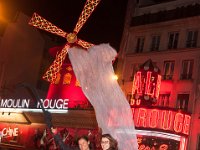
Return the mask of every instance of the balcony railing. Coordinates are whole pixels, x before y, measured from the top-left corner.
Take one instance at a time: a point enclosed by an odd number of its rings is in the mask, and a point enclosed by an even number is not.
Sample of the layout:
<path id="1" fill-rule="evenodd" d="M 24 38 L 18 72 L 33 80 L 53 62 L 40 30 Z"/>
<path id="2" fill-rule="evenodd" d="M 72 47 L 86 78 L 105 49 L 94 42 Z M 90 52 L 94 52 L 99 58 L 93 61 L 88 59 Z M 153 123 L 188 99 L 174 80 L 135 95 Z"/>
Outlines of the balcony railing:
<path id="1" fill-rule="evenodd" d="M 172 80 L 173 76 L 174 75 L 163 75 L 162 78 L 164 80 Z"/>
<path id="2" fill-rule="evenodd" d="M 183 80 L 187 80 L 192 79 L 192 74 L 181 74 L 180 79 Z"/>

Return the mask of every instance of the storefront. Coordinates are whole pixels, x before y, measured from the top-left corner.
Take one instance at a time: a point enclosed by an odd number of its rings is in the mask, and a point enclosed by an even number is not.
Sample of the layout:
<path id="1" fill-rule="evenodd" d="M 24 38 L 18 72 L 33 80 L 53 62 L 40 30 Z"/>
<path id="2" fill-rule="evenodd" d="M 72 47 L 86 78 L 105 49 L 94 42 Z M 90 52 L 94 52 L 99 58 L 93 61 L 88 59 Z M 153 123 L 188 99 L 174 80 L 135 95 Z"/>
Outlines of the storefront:
<path id="1" fill-rule="evenodd" d="M 170 150 L 185 150 L 187 146 L 188 137 L 189 133 L 191 116 L 188 114 L 175 110 L 167 108 L 145 107 L 132 106 L 133 117 L 135 122 L 136 132 L 138 139 L 139 149 L 142 150 L 145 148 L 151 150 L 163 149 Z M 42 146 L 50 146 L 46 143 L 54 144 L 53 142 L 49 142 L 52 138 L 48 131 L 44 118 L 45 117 L 42 112 L 32 112 L 37 110 L 35 109 L 27 109 L 27 111 L 22 113 L 18 112 L 9 112 L 5 110 L 9 108 L 1 108 L 0 127 L 0 147 L 3 147 L 17 149 L 36 149 Z M 62 139 L 65 139 L 65 143 L 75 147 L 75 142 L 77 138 L 82 135 L 86 135 L 89 136 L 91 141 L 98 144 L 99 133 L 98 126 L 96 122 L 94 110 L 68 110 L 64 109 L 62 114 L 62 109 L 57 109 L 58 111 L 52 108 L 53 111 L 52 116 L 52 123 L 55 127 L 55 133 L 58 133 Z M 14 108 L 18 111 L 23 108 Z M 43 142 L 42 139 L 46 139 Z"/>
<path id="2" fill-rule="evenodd" d="M 0 129 L 0 147 L 10 149 L 38 149 L 42 148 L 49 149 L 56 149 L 55 142 L 45 122 L 43 113 L 29 112 L 24 113 L 6 112 L 1 112 L 1 116 L 0 122 L 1 120 Z M 65 144 L 76 148 L 76 141 L 78 137 L 84 135 L 88 136 L 92 143 L 95 143 L 98 138 L 98 130 L 96 122 L 95 117 L 94 111 L 88 110 L 70 110 L 66 113 L 52 113 L 52 123 L 54 127 L 52 131 L 54 134 L 58 134 Z"/>
<path id="3" fill-rule="evenodd" d="M 46 117 L 42 110 L 39 102 L 35 103 L 30 99 L 1 99 L 0 102 L 0 147 L 8 149 L 38 149 L 42 148 L 49 149 L 56 149 L 55 142 L 52 136 L 45 120 L 47 116 Z M 59 99 L 54 101 L 45 99 L 46 100 L 41 100 L 43 106 L 47 111 L 51 112 L 51 116 L 52 118 L 51 122 L 54 128 L 53 129 L 54 134 L 58 134 L 65 144 L 74 147 L 76 146 L 76 141 L 78 137 L 84 135 L 88 136 L 92 143 L 96 143 L 95 139 L 98 140 L 98 127 L 97 125 L 94 111 L 91 109 L 74 109 L 68 108 L 68 99 Z"/>

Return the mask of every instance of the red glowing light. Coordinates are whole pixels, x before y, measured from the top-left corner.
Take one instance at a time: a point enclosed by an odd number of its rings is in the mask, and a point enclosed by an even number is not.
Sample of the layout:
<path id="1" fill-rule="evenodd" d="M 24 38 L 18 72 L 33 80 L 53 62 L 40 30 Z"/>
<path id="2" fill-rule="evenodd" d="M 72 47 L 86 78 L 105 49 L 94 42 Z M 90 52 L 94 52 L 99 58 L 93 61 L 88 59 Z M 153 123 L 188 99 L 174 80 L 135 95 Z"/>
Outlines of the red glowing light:
<path id="1" fill-rule="evenodd" d="M 158 110 L 154 109 L 155 110 L 152 110 L 150 115 L 151 117 L 149 119 L 149 126 L 152 128 L 156 128 L 158 124 L 159 114 Z"/>
<path id="2" fill-rule="evenodd" d="M 73 68 L 67 54 L 67 57 L 64 62 L 60 71 L 60 76 L 55 84 L 50 84 L 46 99 L 67 99 L 69 100 L 68 104 L 68 108 L 86 108 L 90 106 L 88 101 L 81 88 L 78 81 L 77 80 L 73 70 Z M 60 47 L 54 47 L 49 49 L 50 54 L 55 57 L 56 57 L 56 54 L 61 51 L 63 47 L 62 46 Z"/>
<path id="3" fill-rule="evenodd" d="M 140 108 L 139 111 L 137 119 L 137 124 L 136 122 L 137 126 L 147 127 L 146 126 L 146 122 L 147 114 L 147 110 L 143 108 Z"/>
<path id="4" fill-rule="evenodd" d="M 169 111 L 166 110 L 162 112 L 163 119 L 162 124 L 162 128 L 165 130 L 170 130 L 171 126 L 171 124 L 172 120 L 170 120 L 172 117 L 172 113 L 173 112 Z"/>
<path id="5" fill-rule="evenodd" d="M 144 63 L 136 73 L 134 76 L 133 84 L 132 89 L 132 95 L 131 99 L 140 100 L 142 100 L 138 103 L 135 103 L 137 102 L 131 100 L 132 103 L 131 104 L 132 106 L 139 105 L 150 105 L 155 104 L 157 99 L 158 99 L 160 90 L 161 83 L 161 79 L 160 72 L 159 68 L 154 65 L 153 63 L 150 59 Z"/>
<path id="6" fill-rule="evenodd" d="M 160 90 L 161 84 L 161 75 L 158 75 L 157 82 L 156 90 L 155 95 L 156 99 L 157 97 L 158 99 Z"/>
<path id="7" fill-rule="evenodd" d="M 189 130 L 191 118 L 191 116 L 187 115 L 185 115 L 183 126 L 183 133 L 188 135 L 189 134 Z"/>
<path id="8" fill-rule="evenodd" d="M 187 114 L 182 113 L 171 110 L 156 109 L 146 108 L 132 108 L 133 116 L 135 122 L 135 126 L 138 127 L 145 128 L 149 128 L 167 131 L 172 131 L 176 133 L 179 133 L 187 135 L 189 134 L 189 130 L 191 117 Z"/>
<path id="9" fill-rule="evenodd" d="M 184 115 L 180 113 L 177 113 L 175 117 L 174 126 L 174 130 L 177 132 L 181 132 L 182 130 L 183 125 L 183 121 Z"/>
<path id="10" fill-rule="evenodd" d="M 133 89 L 132 89 L 134 92 L 137 91 L 137 94 L 142 94 L 142 90 L 141 79 L 141 72 L 137 72 L 136 76 L 134 78 Z"/>

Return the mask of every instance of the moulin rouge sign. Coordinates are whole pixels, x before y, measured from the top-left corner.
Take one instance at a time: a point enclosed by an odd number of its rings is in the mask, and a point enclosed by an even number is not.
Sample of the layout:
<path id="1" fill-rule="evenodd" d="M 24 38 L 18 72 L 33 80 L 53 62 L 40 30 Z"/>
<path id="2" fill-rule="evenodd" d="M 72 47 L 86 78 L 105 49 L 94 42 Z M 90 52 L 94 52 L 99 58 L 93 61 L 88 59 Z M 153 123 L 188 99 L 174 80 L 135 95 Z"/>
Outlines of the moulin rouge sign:
<path id="1" fill-rule="evenodd" d="M 157 109 L 147 108 L 132 108 L 133 116 L 135 124 L 136 127 L 141 128 L 148 128 L 162 130 L 172 132 L 174 132 L 178 134 L 188 135 L 189 133 L 190 123 L 191 117 L 190 115 L 179 112 L 172 110 Z"/>
<path id="2" fill-rule="evenodd" d="M 34 105 L 31 101 L 30 99 L 0 99 L 0 108 L 35 108 L 40 109 L 41 107 L 40 103 L 38 102 Z M 41 99 L 42 104 L 45 109 L 68 109 L 68 101 L 70 100 L 66 99 L 54 99 L 56 100 L 50 99 Z"/>

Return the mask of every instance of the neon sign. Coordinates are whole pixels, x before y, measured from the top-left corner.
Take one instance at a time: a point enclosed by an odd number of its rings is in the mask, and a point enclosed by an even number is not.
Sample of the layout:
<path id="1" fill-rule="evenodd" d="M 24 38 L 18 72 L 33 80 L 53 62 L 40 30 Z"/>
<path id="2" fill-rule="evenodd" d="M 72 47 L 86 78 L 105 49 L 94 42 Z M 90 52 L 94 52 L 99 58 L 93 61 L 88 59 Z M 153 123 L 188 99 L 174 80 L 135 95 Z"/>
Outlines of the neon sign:
<path id="1" fill-rule="evenodd" d="M 144 63 L 136 73 L 134 76 L 133 84 L 132 89 L 132 95 L 130 103 L 130 105 L 134 106 L 143 105 L 148 105 L 156 102 L 156 99 L 158 99 L 160 90 L 161 82 L 161 75 L 159 75 L 160 70 L 156 67 L 153 64 L 151 60 L 148 60 L 148 61 Z"/>
<path id="2" fill-rule="evenodd" d="M 0 99 L 0 108 L 31 108 L 36 107 L 37 109 L 42 107 L 41 106 L 39 102 L 38 101 L 36 106 L 31 106 L 31 104 L 34 105 L 32 104 L 30 99 Z M 54 99 L 56 100 L 50 99 L 41 99 L 43 107 L 46 109 L 48 108 L 49 109 L 68 109 L 68 104 L 69 100 L 67 99 Z"/>
<path id="3" fill-rule="evenodd" d="M 133 116 L 135 124 L 136 127 L 141 128 L 149 128 L 167 131 L 172 132 L 176 132 L 174 133 L 188 135 L 190 126 L 191 116 L 187 114 L 182 113 L 171 110 L 165 110 L 146 108 L 132 108 Z"/>
<path id="4" fill-rule="evenodd" d="M 136 104 L 137 100 L 146 99 L 144 100 L 156 99 L 158 98 L 160 89 L 161 81 L 161 76 L 159 75 L 156 76 L 158 77 L 152 76 L 152 71 L 147 71 L 145 74 L 139 71 L 135 75 L 133 83 L 133 87 L 132 91 L 135 96 L 132 103 L 133 105 L 133 103 L 137 105 L 139 104 L 140 106 L 140 103 Z"/>
<path id="5" fill-rule="evenodd" d="M 3 128 L 1 132 L 0 130 L 1 133 L 1 136 L 4 137 L 11 137 L 18 136 L 19 132 L 19 128 L 13 128 L 13 129 L 9 127 L 10 128 Z"/>

